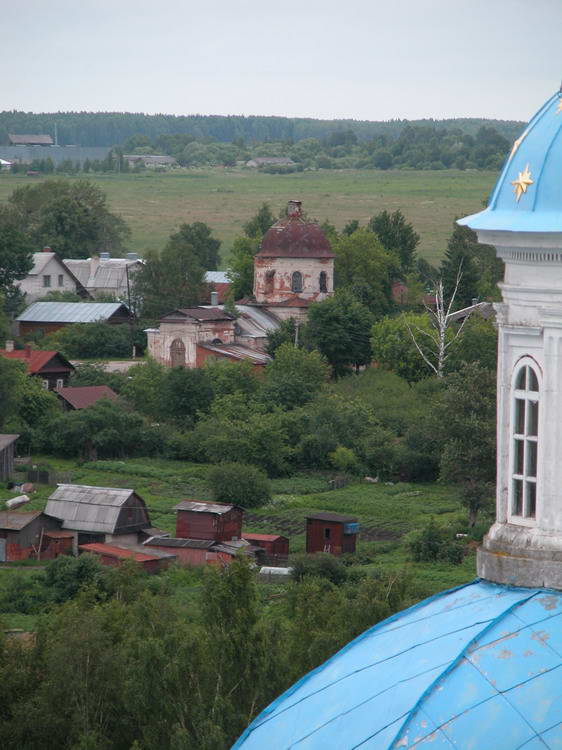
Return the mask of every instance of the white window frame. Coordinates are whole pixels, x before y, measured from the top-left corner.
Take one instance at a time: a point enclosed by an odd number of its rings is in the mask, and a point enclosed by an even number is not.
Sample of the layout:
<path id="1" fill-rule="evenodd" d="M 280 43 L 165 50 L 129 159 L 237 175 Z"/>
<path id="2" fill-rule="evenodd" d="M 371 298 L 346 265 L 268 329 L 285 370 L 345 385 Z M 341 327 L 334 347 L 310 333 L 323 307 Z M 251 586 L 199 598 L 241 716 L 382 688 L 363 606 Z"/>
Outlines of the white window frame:
<path id="1" fill-rule="evenodd" d="M 530 357 L 523 357 L 514 365 L 511 387 L 509 446 L 510 457 L 509 466 L 508 515 L 509 522 L 518 525 L 535 526 L 540 509 L 538 501 L 540 484 L 539 467 L 540 443 L 539 438 L 541 419 L 540 399 L 542 388 L 542 373 L 536 362 Z M 522 433 L 517 432 L 517 401 L 524 402 L 523 411 L 524 425 Z M 515 487 L 519 482 L 522 489 L 522 513 L 515 513 Z M 537 424 L 536 435 L 532 434 L 529 404 L 536 404 L 537 414 Z M 526 369 L 526 381 L 524 390 L 516 387 L 519 377 L 523 369 Z M 529 370 L 533 373 L 538 384 L 538 390 L 529 389 Z M 535 475 L 530 470 L 530 458 L 535 444 Z M 517 466 L 518 446 L 523 443 L 522 466 Z M 532 495 L 532 486 L 534 486 L 534 515 L 531 515 Z"/>
<path id="2" fill-rule="evenodd" d="M 56 387 L 57 389 L 65 387 L 64 386 L 64 380 L 61 378 L 60 378 L 56 380 Z"/>
<path id="3" fill-rule="evenodd" d="M 42 388 L 46 390 L 49 390 L 49 380 L 47 379 L 43 379 L 42 382 Z"/>

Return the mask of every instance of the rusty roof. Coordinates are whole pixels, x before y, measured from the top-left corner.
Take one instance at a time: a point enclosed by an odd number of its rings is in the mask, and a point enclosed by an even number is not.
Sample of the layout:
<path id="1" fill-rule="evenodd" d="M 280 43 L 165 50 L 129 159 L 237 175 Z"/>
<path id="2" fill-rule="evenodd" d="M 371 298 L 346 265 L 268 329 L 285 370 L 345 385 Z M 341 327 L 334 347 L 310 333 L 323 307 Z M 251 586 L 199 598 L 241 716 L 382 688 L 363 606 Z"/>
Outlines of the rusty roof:
<path id="1" fill-rule="evenodd" d="M 74 538 L 74 532 L 70 531 L 45 531 L 44 534 L 45 536 L 56 539 L 69 538 Z"/>
<path id="2" fill-rule="evenodd" d="M 79 545 L 79 549 L 86 552 L 113 557 L 120 559 L 133 559 L 138 562 L 144 562 L 162 559 L 171 559 L 177 557 L 173 554 L 157 550 L 146 550 L 146 548 L 136 545 L 127 546 L 123 545 L 113 545 L 102 543 L 88 543 Z"/>
<path id="3" fill-rule="evenodd" d="M 345 523 L 350 522 L 350 523 L 358 521 L 357 517 L 327 512 L 317 512 L 319 513 L 308 514 L 306 517 L 307 519 L 320 520 Z"/>
<path id="4" fill-rule="evenodd" d="M 30 523 L 43 513 L 40 511 L 0 511 L 0 528 L 8 530 L 20 530 L 26 527 Z"/>
<path id="5" fill-rule="evenodd" d="M 287 257 L 310 258 L 334 258 L 328 238 L 317 223 L 304 220 L 300 215 L 294 215 L 277 221 L 264 235 L 257 257 Z"/>
<path id="6" fill-rule="evenodd" d="M 251 541 L 268 541 L 285 540 L 288 538 L 281 535 L 274 534 L 270 534 L 250 533 L 242 532 L 242 538 Z"/>
<path id="7" fill-rule="evenodd" d="M 230 320 L 235 320 L 234 316 L 226 313 L 221 307 L 199 306 L 190 308 L 178 308 L 165 315 L 161 320 L 175 320 L 187 317 L 191 318 L 200 322 Z"/>
<path id="8" fill-rule="evenodd" d="M 182 510 L 209 513 L 220 515 L 227 513 L 234 509 L 243 510 L 240 506 L 209 501 L 204 501 L 184 500 L 172 508 L 177 511 Z"/>
<path id="9" fill-rule="evenodd" d="M 101 399 L 106 398 L 112 400 L 116 400 L 119 396 L 108 386 L 103 385 L 99 386 L 63 387 L 56 390 L 57 394 L 75 409 L 81 409 L 86 408 L 94 404 Z"/>

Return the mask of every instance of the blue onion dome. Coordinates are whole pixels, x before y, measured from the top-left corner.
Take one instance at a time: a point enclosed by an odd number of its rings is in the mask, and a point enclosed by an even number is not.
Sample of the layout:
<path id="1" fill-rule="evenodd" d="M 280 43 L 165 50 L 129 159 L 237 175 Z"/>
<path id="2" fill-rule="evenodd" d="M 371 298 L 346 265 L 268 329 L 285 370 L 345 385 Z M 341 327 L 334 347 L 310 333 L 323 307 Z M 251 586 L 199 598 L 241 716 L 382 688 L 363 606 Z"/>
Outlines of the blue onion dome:
<path id="1" fill-rule="evenodd" d="M 238 750 L 387 750 L 404 748 L 498 750 L 562 748 L 562 592 L 540 589 L 516 588 L 478 581 L 438 594 L 372 627 L 315 670 L 309 673 L 263 711 L 233 746 Z"/>
<path id="2" fill-rule="evenodd" d="M 517 232 L 562 232 L 562 93 L 558 92 L 548 100 L 532 119 L 514 144 L 493 192 L 489 205 L 484 211 L 467 217 L 457 222 L 476 230 L 495 230 Z"/>

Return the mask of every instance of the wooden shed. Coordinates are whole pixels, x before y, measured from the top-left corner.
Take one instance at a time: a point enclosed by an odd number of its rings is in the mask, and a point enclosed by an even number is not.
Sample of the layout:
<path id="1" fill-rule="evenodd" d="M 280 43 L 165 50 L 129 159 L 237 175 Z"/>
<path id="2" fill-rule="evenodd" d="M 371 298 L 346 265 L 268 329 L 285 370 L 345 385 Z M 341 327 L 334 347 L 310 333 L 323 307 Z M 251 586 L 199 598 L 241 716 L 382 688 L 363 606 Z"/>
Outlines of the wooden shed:
<path id="1" fill-rule="evenodd" d="M 46 516 L 40 511 L 0 511 L 0 562 L 6 562 L 22 560 L 36 557 L 39 551 L 45 544 L 44 535 L 50 531 L 57 531 L 61 525 L 55 520 Z"/>
<path id="2" fill-rule="evenodd" d="M 320 512 L 306 517 L 306 553 L 326 552 L 337 556 L 346 553 L 354 553 L 356 549 L 356 540 L 359 530 L 359 524 L 356 517 L 326 512 Z"/>
<path id="3" fill-rule="evenodd" d="M 99 556 L 102 564 L 110 566 L 117 566 L 121 564 L 126 560 L 133 560 L 141 565 L 144 570 L 149 573 L 155 573 L 166 567 L 176 559 L 176 555 L 171 553 L 153 549 L 148 549 L 142 546 L 136 545 L 113 545 L 101 543 L 88 543 L 79 546 L 80 552 L 85 552 Z"/>
<path id="4" fill-rule="evenodd" d="M 213 502 L 184 500 L 173 508 L 177 512 L 176 525 L 176 537 L 179 538 L 212 540 L 216 542 L 236 540 L 241 538 L 243 514 L 243 509 L 238 506 Z"/>
<path id="5" fill-rule="evenodd" d="M 0 434 L 0 481 L 6 481 L 12 476 L 14 469 L 15 448 L 17 439 L 19 438 L 19 435 L 13 434 Z"/>
<path id="6" fill-rule="evenodd" d="M 265 552 L 265 557 L 262 564 L 272 564 L 278 562 L 285 562 L 289 554 L 289 539 L 285 536 L 269 534 L 249 533 L 243 532 L 241 537 L 252 545 L 262 548 Z"/>

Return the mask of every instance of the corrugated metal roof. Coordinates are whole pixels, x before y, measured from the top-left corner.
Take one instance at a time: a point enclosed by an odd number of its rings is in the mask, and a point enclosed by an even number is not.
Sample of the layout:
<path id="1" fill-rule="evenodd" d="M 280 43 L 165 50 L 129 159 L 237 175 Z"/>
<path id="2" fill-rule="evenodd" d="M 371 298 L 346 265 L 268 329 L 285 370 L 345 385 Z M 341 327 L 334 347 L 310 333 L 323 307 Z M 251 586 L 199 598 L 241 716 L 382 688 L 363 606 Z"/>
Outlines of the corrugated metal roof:
<path id="1" fill-rule="evenodd" d="M 0 451 L 3 450 L 14 442 L 19 438 L 19 434 L 0 434 Z"/>
<path id="2" fill-rule="evenodd" d="M 372 627 L 315 670 L 306 675 L 270 705 L 254 721 L 235 744 L 232 750 L 284 750 L 290 747 L 384 750 L 399 748 L 466 750 L 506 750 L 562 747 L 562 592 L 539 589 L 519 589 L 478 581 L 458 588 L 436 595 Z"/>
<path id="3" fill-rule="evenodd" d="M 206 271 L 204 279 L 206 283 L 210 283 L 229 284 L 230 280 L 227 275 L 227 272 L 221 271 Z"/>
<path id="4" fill-rule="evenodd" d="M 20 530 L 24 528 L 35 519 L 43 513 L 40 511 L 0 511 L 0 529 L 11 530 Z"/>
<path id="5" fill-rule="evenodd" d="M 203 501 L 193 501 L 185 500 L 173 507 L 174 511 L 182 510 L 211 513 L 221 515 L 235 509 L 242 509 L 238 506 L 234 505 Z"/>
<path id="6" fill-rule="evenodd" d="M 16 318 L 18 322 L 50 322 L 73 323 L 102 321 L 110 318 L 122 308 L 127 314 L 129 309 L 122 303 L 95 303 L 51 302 L 35 302 Z"/>
<path id="7" fill-rule="evenodd" d="M 144 542 L 143 545 L 149 547 L 155 546 L 158 547 L 182 548 L 209 549 L 216 543 L 212 540 L 207 540 L 191 539 L 167 537 L 151 537 Z"/>
<path id="8" fill-rule="evenodd" d="M 92 405 L 101 399 L 106 398 L 112 400 L 116 400 L 119 396 L 108 386 L 102 385 L 100 386 L 63 387 L 56 390 L 57 394 L 75 409 L 82 409 Z"/>
<path id="9" fill-rule="evenodd" d="M 79 485 L 60 484 L 48 500 L 45 513 L 62 521 L 63 528 L 67 529 L 105 533 L 114 533 L 121 508 L 134 493 L 133 489 L 95 487 Z"/>
<path id="10" fill-rule="evenodd" d="M 252 349 L 239 344 L 217 344 L 207 342 L 203 343 L 198 343 L 197 346 L 226 357 L 237 360 L 244 360 L 259 365 L 265 365 L 271 361 L 271 357 L 264 352 Z"/>

